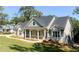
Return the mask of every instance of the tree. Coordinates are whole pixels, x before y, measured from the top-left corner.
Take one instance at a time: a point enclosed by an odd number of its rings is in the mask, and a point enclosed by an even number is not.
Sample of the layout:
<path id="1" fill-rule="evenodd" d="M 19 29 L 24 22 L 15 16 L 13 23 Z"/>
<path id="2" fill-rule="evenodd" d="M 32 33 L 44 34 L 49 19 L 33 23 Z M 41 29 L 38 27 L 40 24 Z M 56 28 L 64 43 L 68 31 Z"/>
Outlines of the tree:
<path id="1" fill-rule="evenodd" d="M 32 17 L 37 16 L 38 17 L 42 15 L 42 12 L 41 12 L 37 10 L 32 6 L 22 6 L 21 8 L 20 6 L 19 12 L 24 19 L 24 21 L 29 21 Z"/>
<path id="2" fill-rule="evenodd" d="M 71 18 L 73 17 L 70 18 L 73 29 L 74 36 L 74 40 L 75 38 L 74 42 L 78 42 L 79 44 L 79 20 L 78 20 L 75 18 Z"/>
<path id="3" fill-rule="evenodd" d="M 11 21 L 9 22 L 16 25 L 19 21 L 18 17 L 13 17 Z"/>
<path id="4" fill-rule="evenodd" d="M 79 14 L 79 7 L 77 7 L 73 10 L 73 14 Z"/>
<path id="5" fill-rule="evenodd" d="M 8 18 L 7 20 L 8 15 L 4 13 L 3 14 L 4 7 L 0 6 L 0 25 L 3 25 L 8 23 Z"/>
<path id="6" fill-rule="evenodd" d="M 74 37 L 74 41 L 79 43 L 79 20 L 74 18 L 71 18 L 72 28 L 73 26 Z M 78 16 L 79 12 L 79 7 L 77 7 L 73 10 L 73 14 L 77 14 Z"/>
<path id="7" fill-rule="evenodd" d="M 0 17 L 0 25 L 4 25 L 8 23 L 8 17 L 7 19 L 8 15 L 3 13 L 2 14 Z"/>

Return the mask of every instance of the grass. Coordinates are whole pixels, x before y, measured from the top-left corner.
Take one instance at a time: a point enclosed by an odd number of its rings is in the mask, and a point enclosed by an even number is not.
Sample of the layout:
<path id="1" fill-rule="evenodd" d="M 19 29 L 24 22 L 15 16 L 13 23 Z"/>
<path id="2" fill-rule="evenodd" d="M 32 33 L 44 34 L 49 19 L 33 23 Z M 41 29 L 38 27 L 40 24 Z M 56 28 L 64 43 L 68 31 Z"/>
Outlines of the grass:
<path id="1" fill-rule="evenodd" d="M 14 35 L 10 37 L 21 39 L 25 39 L 24 38 L 16 35 L 17 36 Z"/>
<path id="2" fill-rule="evenodd" d="M 25 38 L 15 35 L 17 36 L 14 35 L 9 37 L 16 38 L 23 39 Z M 30 38 L 26 38 L 26 40 L 33 41 L 37 41 L 37 39 Z"/>
<path id="3" fill-rule="evenodd" d="M 16 49 L 11 49 L 12 46 L 15 45 L 24 47 L 29 48 L 33 47 L 32 46 L 32 43 L 23 42 L 18 40 L 9 39 L 3 36 L 0 36 L 0 52 L 9 52 L 18 51 L 16 52 L 20 51 Z"/>
<path id="4" fill-rule="evenodd" d="M 72 48 L 68 46 L 62 46 L 58 44 L 54 43 L 51 44 L 43 42 L 41 43 L 30 43 L 17 40 L 13 39 L 9 39 L 3 36 L 0 36 L 0 52 L 61 52 L 74 51 L 79 51 L 79 48 Z"/>

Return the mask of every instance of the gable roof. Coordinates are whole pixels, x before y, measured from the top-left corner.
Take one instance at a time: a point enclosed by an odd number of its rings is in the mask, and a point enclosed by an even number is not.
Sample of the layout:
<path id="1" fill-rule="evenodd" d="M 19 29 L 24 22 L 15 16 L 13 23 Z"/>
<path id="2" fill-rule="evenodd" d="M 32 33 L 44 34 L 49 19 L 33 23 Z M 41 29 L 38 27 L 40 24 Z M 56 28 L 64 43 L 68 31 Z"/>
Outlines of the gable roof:
<path id="1" fill-rule="evenodd" d="M 28 21 L 24 22 L 22 24 L 22 22 L 17 24 L 16 27 L 16 29 L 21 28 L 23 29 L 25 26 L 26 24 L 27 26 Z"/>
<path id="2" fill-rule="evenodd" d="M 31 21 L 35 21 L 39 26 L 41 28 L 46 28 L 49 24 L 53 18 L 55 16 L 43 16 L 39 17 L 35 17 L 33 18 L 28 22 L 27 23 L 23 28 L 25 29 L 25 28 L 29 29 L 27 28 L 32 28 L 34 27 L 30 27 L 28 26 Z M 36 28 L 35 26 L 34 28 Z M 37 26 L 37 28 L 38 28 L 38 27 Z"/>
<path id="3" fill-rule="evenodd" d="M 63 16 L 65 17 L 56 17 L 52 25 L 52 26 L 56 26 L 58 28 L 65 28 L 67 21 L 69 18 L 68 16 Z"/>
<path id="4" fill-rule="evenodd" d="M 47 28 L 47 27 L 54 17 L 55 17 L 55 19 L 53 23 L 52 24 L 53 27 L 54 25 L 59 28 L 65 28 L 66 24 L 66 23 L 69 18 L 68 16 L 61 17 L 51 16 L 42 16 L 40 17 L 36 17 L 35 16 L 32 20 L 17 24 L 17 26 L 15 27 L 19 28 L 19 27 L 23 29 L 28 28 L 30 28 L 28 26 L 30 22 L 31 21 L 34 19 L 40 26 L 39 27 L 43 28 Z"/>
<path id="5" fill-rule="evenodd" d="M 46 27 L 47 27 L 53 18 L 55 16 L 43 16 L 39 17 L 35 17 L 35 19 L 41 26 Z"/>

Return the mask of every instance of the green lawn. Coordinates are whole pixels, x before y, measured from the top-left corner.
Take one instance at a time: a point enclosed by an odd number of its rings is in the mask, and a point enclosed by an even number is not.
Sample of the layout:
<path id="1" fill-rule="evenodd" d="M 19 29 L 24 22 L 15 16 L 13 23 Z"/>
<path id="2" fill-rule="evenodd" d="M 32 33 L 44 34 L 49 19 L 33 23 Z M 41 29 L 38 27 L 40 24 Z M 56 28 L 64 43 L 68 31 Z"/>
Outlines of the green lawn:
<path id="1" fill-rule="evenodd" d="M 22 49 L 31 48 L 33 44 L 33 43 L 27 43 L 27 42 L 19 41 L 19 40 L 15 40 L 15 39 L 8 39 L 9 38 L 3 37 L 3 36 L 0 36 L 0 52 L 13 52 L 13 51 L 17 51 L 18 52 L 18 51 L 25 51 L 25 50 Z M 27 51 L 27 50 L 26 51 Z"/>
<path id="2" fill-rule="evenodd" d="M 55 44 L 57 45 L 53 44 L 50 44 L 42 42 L 44 43 L 30 43 L 17 40 L 13 39 L 9 39 L 3 36 L 0 36 L 0 52 L 58 52 L 71 51 L 79 51 L 79 48 L 75 48 L 77 49 L 70 48 L 66 46 L 67 47 L 60 47 L 62 46 Z"/>

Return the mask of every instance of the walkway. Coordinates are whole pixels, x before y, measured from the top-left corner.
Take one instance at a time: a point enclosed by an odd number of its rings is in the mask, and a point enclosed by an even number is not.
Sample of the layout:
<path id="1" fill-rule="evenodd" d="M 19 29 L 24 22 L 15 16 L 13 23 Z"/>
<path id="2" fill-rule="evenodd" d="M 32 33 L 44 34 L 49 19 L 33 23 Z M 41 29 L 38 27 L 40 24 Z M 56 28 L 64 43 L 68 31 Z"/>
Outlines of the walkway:
<path id="1" fill-rule="evenodd" d="M 10 37 L 14 34 L 6 34 L 4 35 L 0 35 L 0 36 L 4 36 L 10 39 L 14 39 L 26 42 L 35 43 L 42 42 L 44 40 L 33 41 L 22 39 Z"/>

